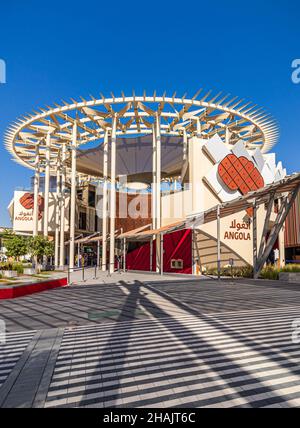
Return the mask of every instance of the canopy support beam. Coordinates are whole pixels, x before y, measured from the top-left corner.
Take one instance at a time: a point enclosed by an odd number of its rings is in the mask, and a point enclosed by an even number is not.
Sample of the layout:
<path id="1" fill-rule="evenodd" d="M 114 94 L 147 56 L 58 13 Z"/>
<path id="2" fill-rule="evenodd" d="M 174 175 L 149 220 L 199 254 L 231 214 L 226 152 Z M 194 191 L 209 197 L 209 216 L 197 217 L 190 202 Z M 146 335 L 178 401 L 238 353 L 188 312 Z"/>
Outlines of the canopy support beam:
<path id="1" fill-rule="evenodd" d="M 35 165 L 34 186 L 34 197 L 33 218 L 33 236 L 37 236 L 38 234 L 38 225 L 39 221 L 38 216 L 39 207 L 38 202 L 39 193 L 40 175 L 40 169 L 39 165 L 40 159 L 39 146 L 37 143 L 35 153 Z"/>
<path id="2" fill-rule="evenodd" d="M 266 262 L 279 234 L 279 233 L 282 228 L 290 210 L 295 200 L 300 189 L 300 186 L 297 186 L 293 191 L 283 198 L 282 204 L 276 219 L 274 226 L 273 226 L 269 237 L 262 254 L 258 261 L 256 272 L 254 272 L 254 279 L 258 279 L 260 273 L 263 267 Z"/>
<path id="3" fill-rule="evenodd" d="M 107 269 L 107 211 L 108 193 L 107 189 L 108 179 L 108 130 L 105 131 L 103 146 L 103 179 L 104 177 L 103 187 L 102 222 L 102 235 L 103 239 L 102 246 L 102 270 L 104 273 Z"/>
<path id="4" fill-rule="evenodd" d="M 75 230 L 76 208 L 76 158 L 77 152 L 76 154 L 77 148 L 77 122 L 75 121 L 73 125 L 72 137 L 71 156 L 71 200 L 70 223 L 70 237 L 69 260 L 69 268 L 72 269 L 74 268 L 75 246 Z"/>
<path id="5" fill-rule="evenodd" d="M 66 202 L 65 204 L 66 192 L 65 194 L 66 188 L 66 168 L 65 164 L 66 160 L 66 146 L 64 143 L 62 146 L 62 153 L 60 169 L 61 171 L 61 180 L 60 203 L 60 263 L 59 261 L 60 268 L 64 268 L 65 264 L 65 210 Z"/>
<path id="6" fill-rule="evenodd" d="M 112 274 L 115 268 L 115 230 L 116 208 L 116 139 L 117 117 L 116 113 L 113 118 L 112 126 L 111 145 L 111 178 L 110 201 L 110 251 L 109 258 L 110 256 L 109 265 L 109 273 Z"/>

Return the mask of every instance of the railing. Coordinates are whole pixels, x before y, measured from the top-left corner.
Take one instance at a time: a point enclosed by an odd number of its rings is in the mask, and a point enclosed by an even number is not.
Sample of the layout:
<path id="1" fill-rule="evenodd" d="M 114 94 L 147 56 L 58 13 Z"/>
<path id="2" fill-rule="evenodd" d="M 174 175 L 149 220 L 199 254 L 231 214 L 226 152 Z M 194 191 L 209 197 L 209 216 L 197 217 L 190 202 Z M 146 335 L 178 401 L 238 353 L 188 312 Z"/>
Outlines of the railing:
<path id="1" fill-rule="evenodd" d="M 87 279 L 97 279 L 97 272 L 99 271 L 99 267 L 97 265 L 93 266 L 87 267 L 86 266 L 70 268 L 69 267 L 67 271 L 68 285 L 70 285 L 74 282 L 71 281 L 71 277 L 72 273 L 77 272 L 81 272 L 81 278 L 79 278 L 80 283 L 81 282 L 85 282 Z M 88 273 L 92 272 L 92 278 L 91 277 Z"/>

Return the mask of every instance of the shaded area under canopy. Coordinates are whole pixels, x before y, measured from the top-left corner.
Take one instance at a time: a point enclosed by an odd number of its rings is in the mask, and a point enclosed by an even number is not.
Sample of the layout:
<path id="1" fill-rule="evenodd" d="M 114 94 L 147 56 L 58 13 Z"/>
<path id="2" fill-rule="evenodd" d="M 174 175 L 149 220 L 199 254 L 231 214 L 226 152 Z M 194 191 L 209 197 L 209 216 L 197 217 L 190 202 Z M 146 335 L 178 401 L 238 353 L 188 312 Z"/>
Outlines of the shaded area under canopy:
<path id="1" fill-rule="evenodd" d="M 127 175 L 127 182 L 141 182 L 149 184 L 152 183 L 152 177 L 153 135 L 147 135 L 141 137 L 129 138 L 125 137 L 117 138 L 116 147 L 116 176 Z M 181 137 L 171 136 L 161 136 L 161 160 L 162 178 L 176 177 L 181 174 L 183 158 L 183 143 Z M 77 171 L 92 176 L 99 177 L 103 177 L 103 143 L 94 148 L 86 150 L 78 150 L 77 161 Z M 110 165 L 110 149 L 108 155 L 108 165 Z M 110 170 L 107 175 L 110 176 Z"/>

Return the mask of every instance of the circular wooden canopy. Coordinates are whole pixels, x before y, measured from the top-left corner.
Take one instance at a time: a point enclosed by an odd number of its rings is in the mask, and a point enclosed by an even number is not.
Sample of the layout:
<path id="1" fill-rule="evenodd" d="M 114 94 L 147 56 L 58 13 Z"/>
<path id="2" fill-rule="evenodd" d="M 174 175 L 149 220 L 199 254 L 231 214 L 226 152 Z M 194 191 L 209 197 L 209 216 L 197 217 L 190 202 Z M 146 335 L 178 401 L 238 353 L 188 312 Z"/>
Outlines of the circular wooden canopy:
<path id="1" fill-rule="evenodd" d="M 171 96 L 154 94 L 149 96 L 145 93 L 141 96 L 132 95 L 127 97 L 123 93 L 117 97 L 113 93 L 109 99 L 101 95 L 100 99 L 91 96 L 89 100 L 83 99 L 76 101 L 72 99 L 71 103 L 63 102 L 52 107 L 42 108 L 32 114 L 24 116 L 11 125 L 5 134 L 5 146 L 12 154 L 14 160 L 24 166 L 34 169 L 36 145 L 40 147 L 40 166 L 42 171 L 45 165 L 46 141 L 47 134 L 51 134 L 51 155 L 50 159 L 52 172 L 56 171 L 57 159 L 63 145 L 71 146 L 73 124 L 77 121 L 78 137 L 77 145 L 80 151 L 101 145 L 105 134 L 111 130 L 113 118 L 117 119 L 117 136 L 119 141 L 122 137 L 137 137 L 151 135 L 156 118 L 160 117 L 161 136 L 175 136 L 180 137 L 186 134 L 188 138 L 197 135 L 204 139 L 208 139 L 218 134 L 229 147 L 234 145 L 237 141 L 243 140 L 247 149 L 252 150 L 260 148 L 263 153 L 268 152 L 277 141 L 279 133 L 276 123 L 266 112 L 249 102 L 220 93 L 213 95 L 211 91 L 205 92 L 201 89 L 190 99 L 185 96 L 179 97 L 175 93 Z"/>

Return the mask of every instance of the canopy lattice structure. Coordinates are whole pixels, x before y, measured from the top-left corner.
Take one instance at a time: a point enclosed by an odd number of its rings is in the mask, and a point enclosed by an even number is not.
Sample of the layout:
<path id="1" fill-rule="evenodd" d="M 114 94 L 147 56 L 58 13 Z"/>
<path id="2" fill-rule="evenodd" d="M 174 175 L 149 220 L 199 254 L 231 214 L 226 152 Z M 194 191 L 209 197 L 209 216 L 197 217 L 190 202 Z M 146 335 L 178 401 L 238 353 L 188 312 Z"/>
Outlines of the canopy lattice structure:
<path id="1" fill-rule="evenodd" d="M 92 97 L 88 100 L 82 98 L 80 102 L 73 100 L 69 103 L 63 101 L 62 105 L 55 104 L 55 108 L 47 107 L 19 119 L 8 129 L 5 139 L 6 146 L 16 161 L 25 166 L 34 169 L 36 144 L 39 144 L 40 164 L 41 170 L 46 165 L 47 141 L 47 135 L 51 134 L 51 149 L 50 164 L 55 166 L 57 155 L 64 145 L 71 146 L 72 140 L 73 124 L 77 123 L 77 146 L 88 145 L 95 141 L 97 146 L 104 137 L 106 133 L 112 130 L 114 118 L 116 122 L 116 137 L 141 136 L 152 134 L 158 116 L 160 120 L 160 131 L 162 136 L 185 136 L 190 137 L 196 135 L 202 138 L 210 138 L 217 133 L 227 145 L 234 145 L 238 140 L 243 140 L 248 149 L 260 148 L 263 153 L 267 153 L 278 140 L 278 129 L 276 123 L 263 109 L 241 99 L 220 93 L 213 95 L 211 91 L 207 92 L 200 90 L 190 100 L 186 96 L 178 97 L 175 92 L 171 97 L 164 94 L 160 97 L 156 94 L 137 96 L 134 93 L 130 96 L 116 96 L 112 93 L 110 98 L 105 98 L 102 94 L 99 99 Z"/>

